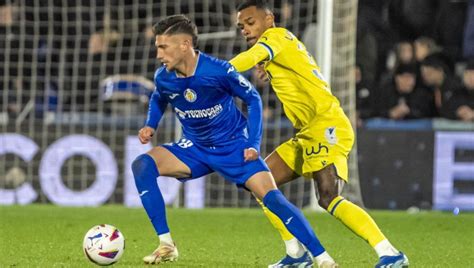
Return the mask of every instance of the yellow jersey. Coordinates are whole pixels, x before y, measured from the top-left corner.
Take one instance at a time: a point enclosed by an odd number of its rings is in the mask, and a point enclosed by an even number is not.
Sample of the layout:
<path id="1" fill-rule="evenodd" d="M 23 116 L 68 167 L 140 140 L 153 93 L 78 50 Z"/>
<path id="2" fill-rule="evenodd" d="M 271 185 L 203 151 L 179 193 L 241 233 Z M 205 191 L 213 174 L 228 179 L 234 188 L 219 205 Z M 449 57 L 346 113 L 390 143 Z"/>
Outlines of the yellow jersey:
<path id="1" fill-rule="evenodd" d="M 311 54 L 307 50 L 303 43 L 298 40 L 291 32 L 284 28 L 269 28 L 264 32 L 255 45 L 248 50 L 234 57 L 230 62 L 238 72 L 243 72 L 251 68 L 260 63 L 264 63 L 264 68 L 270 80 L 272 86 L 283 106 L 286 115 L 296 129 L 300 129 L 307 125 L 316 118 L 321 116 L 333 109 L 342 111 L 338 100 L 332 93 L 319 68 Z M 344 115 L 337 112 L 332 119 L 337 119 Z"/>

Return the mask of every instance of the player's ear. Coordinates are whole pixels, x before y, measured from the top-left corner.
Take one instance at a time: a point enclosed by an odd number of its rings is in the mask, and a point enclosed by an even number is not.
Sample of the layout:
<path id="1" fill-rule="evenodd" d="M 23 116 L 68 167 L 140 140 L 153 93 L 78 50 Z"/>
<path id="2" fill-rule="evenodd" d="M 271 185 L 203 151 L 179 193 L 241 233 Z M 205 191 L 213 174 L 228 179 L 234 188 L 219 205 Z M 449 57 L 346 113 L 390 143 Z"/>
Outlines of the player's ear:
<path id="1" fill-rule="evenodd" d="M 268 12 L 265 17 L 265 23 L 268 29 L 268 27 L 273 27 L 274 25 L 274 17 L 273 13 L 269 12 Z"/>
<path id="2" fill-rule="evenodd" d="M 193 47 L 192 44 L 192 43 L 189 39 L 185 39 L 182 43 L 182 48 L 183 50 L 187 50 L 189 47 Z"/>

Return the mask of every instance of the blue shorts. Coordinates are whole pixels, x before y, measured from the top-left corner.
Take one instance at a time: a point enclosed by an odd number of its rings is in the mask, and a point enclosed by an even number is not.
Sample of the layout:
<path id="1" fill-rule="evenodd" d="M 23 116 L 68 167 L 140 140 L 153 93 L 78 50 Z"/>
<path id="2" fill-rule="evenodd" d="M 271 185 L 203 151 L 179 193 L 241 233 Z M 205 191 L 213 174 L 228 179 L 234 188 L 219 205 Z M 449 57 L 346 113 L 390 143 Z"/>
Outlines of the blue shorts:
<path id="1" fill-rule="evenodd" d="M 265 171 L 270 171 L 266 164 L 260 156 L 257 160 L 245 162 L 244 159 L 245 140 L 237 140 L 229 145 L 221 146 L 206 147 L 195 143 L 187 139 L 182 139 L 177 142 L 164 144 L 162 146 L 167 149 L 190 168 L 192 177 L 180 179 L 191 179 L 200 177 L 211 173 L 215 171 L 221 175 L 226 179 L 234 183 L 239 187 L 243 187 L 248 179 L 258 172 Z"/>

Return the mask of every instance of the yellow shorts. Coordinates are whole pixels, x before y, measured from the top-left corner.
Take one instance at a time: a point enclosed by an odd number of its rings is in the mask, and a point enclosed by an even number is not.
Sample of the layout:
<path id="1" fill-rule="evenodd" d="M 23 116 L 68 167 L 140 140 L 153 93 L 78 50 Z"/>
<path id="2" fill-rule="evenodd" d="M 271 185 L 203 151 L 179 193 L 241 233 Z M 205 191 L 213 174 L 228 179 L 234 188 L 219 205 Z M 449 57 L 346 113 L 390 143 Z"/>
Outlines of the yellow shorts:
<path id="1" fill-rule="evenodd" d="M 276 150 L 279 155 L 291 169 L 298 174 L 311 179 L 313 172 L 318 171 L 331 164 L 335 166 L 338 176 L 347 182 L 348 178 L 348 155 L 354 143 L 354 132 L 350 123 L 342 110 L 332 114 L 337 114 L 337 118 L 330 118 L 321 116 L 312 121 L 308 126 L 304 127 L 297 133 L 295 137 L 280 145 Z"/>

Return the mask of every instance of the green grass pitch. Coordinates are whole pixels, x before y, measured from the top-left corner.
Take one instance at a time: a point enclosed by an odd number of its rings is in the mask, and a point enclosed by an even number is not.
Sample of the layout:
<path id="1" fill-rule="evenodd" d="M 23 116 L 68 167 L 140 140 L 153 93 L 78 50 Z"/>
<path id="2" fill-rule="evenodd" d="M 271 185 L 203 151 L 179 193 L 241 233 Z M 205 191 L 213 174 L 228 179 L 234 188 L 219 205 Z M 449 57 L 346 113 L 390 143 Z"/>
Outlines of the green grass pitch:
<path id="1" fill-rule="evenodd" d="M 141 258 L 154 250 L 157 245 L 157 239 L 143 209 L 132 209 L 119 206 L 105 206 L 97 208 L 69 208 L 50 205 L 30 205 L 28 206 L 0 206 L 0 267 L 94 267 L 82 254 L 82 240 L 86 231 L 94 225 L 102 223 L 112 224 L 119 228 L 126 238 L 126 249 L 122 259 L 114 266 L 121 267 L 144 267 Z M 180 257 L 177 262 L 164 264 L 163 267 L 265 267 L 270 263 L 277 261 L 284 253 L 284 247 L 278 235 L 259 209 L 206 209 L 202 210 L 168 209 L 168 219 L 173 237 L 178 246 Z M 451 213 L 431 212 L 423 212 L 416 214 L 408 214 L 404 212 L 371 211 L 371 214 L 394 245 L 408 254 L 412 267 L 474 267 L 474 214 L 461 212 L 457 217 Z M 377 260 L 376 255 L 367 244 L 326 213 L 305 212 L 305 214 L 328 251 L 342 267 L 373 267 Z"/>

